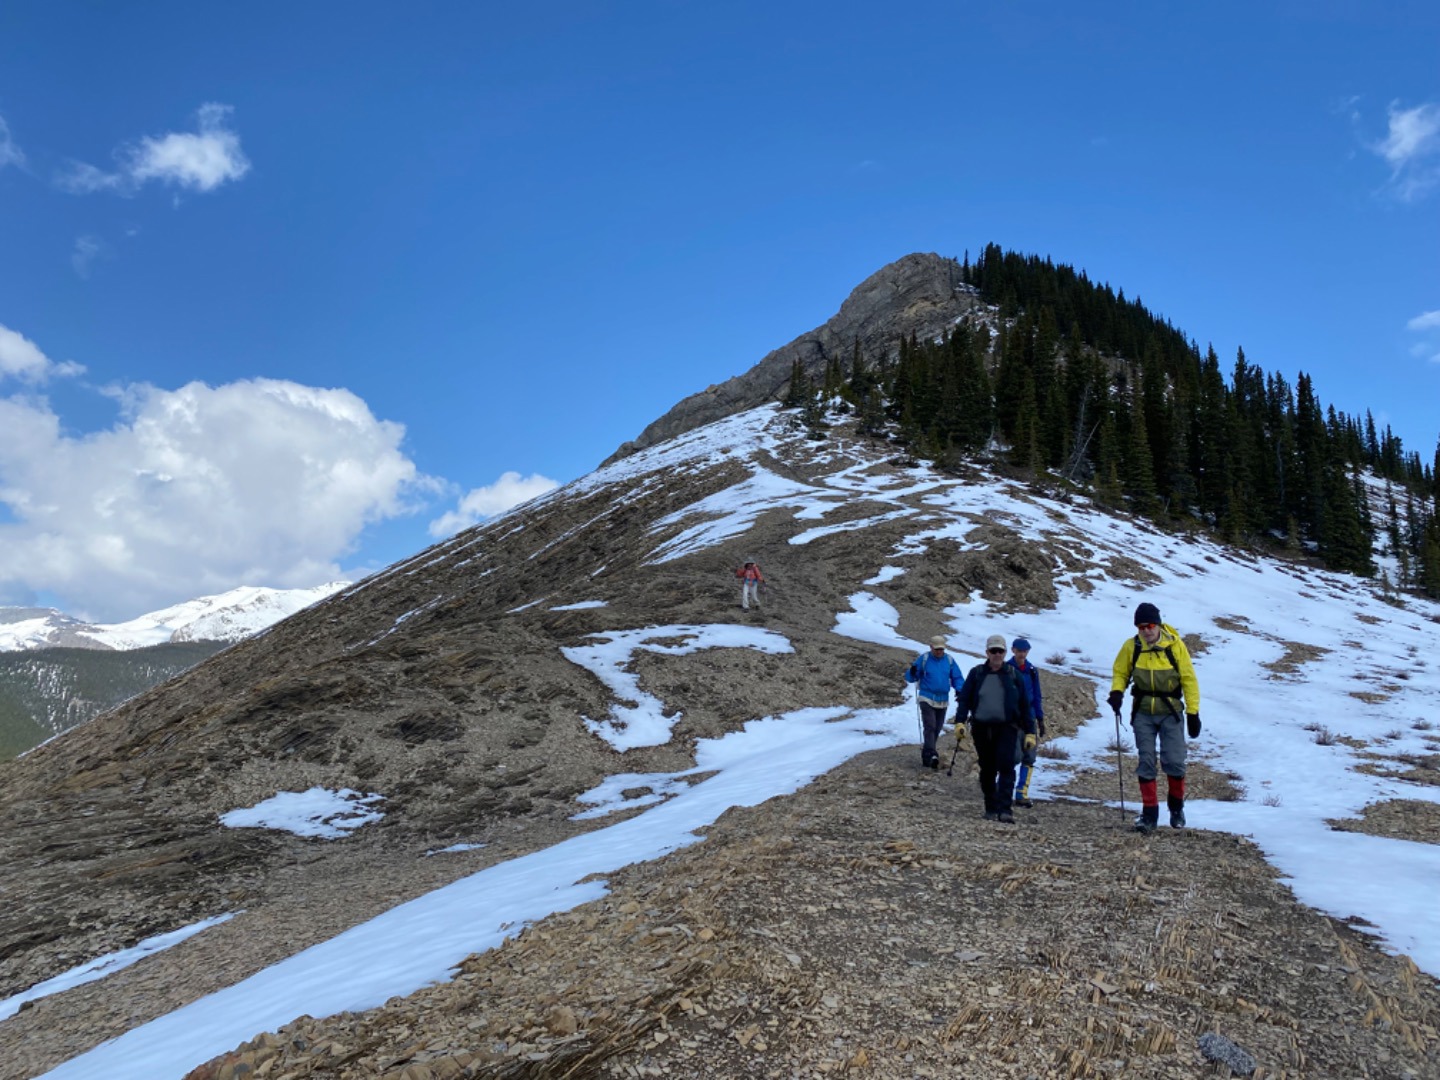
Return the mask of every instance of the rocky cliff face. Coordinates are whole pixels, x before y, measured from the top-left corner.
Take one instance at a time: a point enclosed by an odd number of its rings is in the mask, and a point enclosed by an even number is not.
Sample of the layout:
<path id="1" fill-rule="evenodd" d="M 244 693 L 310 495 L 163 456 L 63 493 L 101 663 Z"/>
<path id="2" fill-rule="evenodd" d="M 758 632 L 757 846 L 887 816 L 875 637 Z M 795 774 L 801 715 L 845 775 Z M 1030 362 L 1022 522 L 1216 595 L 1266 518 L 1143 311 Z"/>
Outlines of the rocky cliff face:
<path id="1" fill-rule="evenodd" d="M 741 411 L 782 398 L 789 381 L 794 361 L 798 359 L 809 373 L 819 375 L 833 356 L 848 367 L 857 339 L 865 356 L 872 359 L 893 353 L 899 340 L 913 333 L 922 339 L 935 338 L 978 304 L 978 296 L 961 282 L 961 267 L 956 261 L 935 254 L 913 253 L 891 263 L 862 282 L 842 304 L 837 314 L 822 326 L 769 353 L 750 370 L 682 400 L 607 459 L 605 465 L 683 433 Z"/>

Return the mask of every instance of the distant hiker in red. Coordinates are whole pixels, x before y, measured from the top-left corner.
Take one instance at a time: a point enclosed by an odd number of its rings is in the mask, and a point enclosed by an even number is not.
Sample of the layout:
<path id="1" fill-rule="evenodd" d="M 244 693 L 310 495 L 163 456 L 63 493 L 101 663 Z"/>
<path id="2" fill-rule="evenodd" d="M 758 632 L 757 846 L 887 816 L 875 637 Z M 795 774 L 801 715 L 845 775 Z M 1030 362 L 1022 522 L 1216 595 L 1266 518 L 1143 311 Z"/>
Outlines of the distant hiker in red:
<path id="1" fill-rule="evenodd" d="M 742 608 L 748 610 L 752 598 L 758 608 L 760 606 L 759 595 L 759 586 L 764 583 L 764 579 L 757 564 L 752 561 L 747 561 L 742 568 L 736 571 L 736 575 L 742 582 Z"/>
<path id="2" fill-rule="evenodd" d="M 1136 831 L 1152 832 L 1158 827 L 1157 738 L 1159 742 L 1159 764 L 1167 776 L 1169 824 L 1176 829 L 1185 827 L 1184 804 L 1187 748 L 1184 733 L 1195 739 L 1201 733 L 1199 684 L 1187 649 L 1176 629 L 1162 622 L 1157 606 L 1147 602 L 1139 604 L 1133 617 L 1138 633 L 1122 645 L 1113 665 L 1112 689 L 1106 701 L 1118 716 L 1126 685 L 1133 681 L 1131 722 L 1139 760 L 1137 769 L 1143 813 L 1135 822 Z"/>

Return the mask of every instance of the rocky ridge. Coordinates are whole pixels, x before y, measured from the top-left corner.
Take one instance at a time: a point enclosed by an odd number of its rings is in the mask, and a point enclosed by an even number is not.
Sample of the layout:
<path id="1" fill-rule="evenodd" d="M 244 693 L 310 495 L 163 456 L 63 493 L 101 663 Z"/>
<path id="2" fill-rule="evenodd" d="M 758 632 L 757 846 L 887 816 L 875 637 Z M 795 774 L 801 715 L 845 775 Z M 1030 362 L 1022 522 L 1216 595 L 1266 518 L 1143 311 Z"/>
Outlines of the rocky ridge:
<path id="1" fill-rule="evenodd" d="M 682 432 L 349 588 L 1 770 L 0 998 L 154 934 L 241 909 L 244 914 L 105 979 L 37 1000 L 0 1025 L 0 1080 L 32 1075 L 450 882 L 627 818 L 576 819 L 577 797 L 616 773 L 670 773 L 694 766 L 697 744 L 792 709 L 894 707 L 904 650 L 835 632 L 861 586 L 895 610 L 897 634 L 924 640 L 972 604 L 1008 625 L 1056 607 L 1060 586 L 1081 594 L 1117 581 L 1151 587 L 1157 576 L 1105 536 L 1106 529 L 1148 530 L 980 468 L 942 478 L 838 418 L 827 441 L 808 440 L 795 418 L 769 406 Z M 1437 985 L 1345 926 L 1297 905 L 1250 844 L 1200 830 L 1142 841 L 1088 799 L 1109 799 L 1114 775 L 1046 758 L 1069 782 L 1011 830 L 981 822 L 964 756 L 954 778 L 913 772 L 913 752 L 895 749 L 864 754 L 797 794 L 725 814 L 697 847 L 611 874 L 607 898 L 540 921 L 503 947 L 465 960 L 458 979 L 362 1013 L 299 1019 L 202 1068 L 197 1077 L 687 1075 L 936 1075 L 983 1066 L 1005 1076 L 1188 1076 L 1205 1067 L 1195 1036 L 1219 1030 L 1257 1056 L 1262 1076 L 1436 1076 Z M 674 720 L 669 741 L 619 753 L 584 723 L 610 713 L 615 694 L 565 653 L 623 628 L 739 623 L 783 634 L 793 654 L 721 647 L 679 656 L 636 652 L 626 668 Z M 221 812 L 315 785 L 384 794 L 385 819 L 335 843 L 217 825 Z M 1069 734 L 1094 715 L 1097 665 L 1079 645 L 1042 661 L 1051 731 Z M 771 585 L 762 610 L 740 613 L 732 569 L 759 557 Z M 1233 778 L 1199 752 L 1192 774 L 1197 795 L 1235 799 Z M 1434 843 L 1433 823 L 1410 816 L 1411 839 Z M 457 841 L 485 845 L 443 858 L 426 856 Z M 942 491 L 972 495 L 960 510 L 937 501 Z M 1297 647 L 1286 661 L 1299 667 L 1319 656 Z M 933 287 L 916 310 L 944 308 Z M 1239 618 L 1217 629 L 1258 634 Z M 1378 809 L 1367 828 L 1394 828 Z M 1206 627 L 1189 644 L 1203 657 Z"/>
<path id="2" fill-rule="evenodd" d="M 900 339 L 914 334 L 924 340 L 937 337 L 981 304 L 977 293 L 961 281 L 961 266 L 956 260 L 929 253 L 912 253 L 884 267 L 856 287 L 831 320 L 770 353 L 744 373 L 685 398 L 606 459 L 602 466 L 727 416 L 780 399 L 789 383 L 793 364 L 797 359 L 809 374 L 819 377 L 832 357 L 849 365 L 857 341 L 867 359 L 890 355 Z"/>

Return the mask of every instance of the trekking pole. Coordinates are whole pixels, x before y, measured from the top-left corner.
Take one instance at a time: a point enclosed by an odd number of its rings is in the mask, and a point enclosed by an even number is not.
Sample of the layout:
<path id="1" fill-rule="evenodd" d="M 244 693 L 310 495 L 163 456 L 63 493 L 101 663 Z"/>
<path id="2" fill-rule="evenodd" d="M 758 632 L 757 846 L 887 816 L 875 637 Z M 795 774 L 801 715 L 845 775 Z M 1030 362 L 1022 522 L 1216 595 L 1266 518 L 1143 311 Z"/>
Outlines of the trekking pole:
<path id="1" fill-rule="evenodd" d="M 953 776 L 953 769 L 962 741 L 961 731 L 963 730 L 962 726 L 957 722 L 955 736 L 955 745 L 949 765 L 946 771 L 946 776 Z"/>
<path id="2" fill-rule="evenodd" d="M 1114 712 L 1115 722 L 1115 743 L 1117 758 L 1117 782 L 1119 786 L 1120 804 L 1123 822 L 1126 815 L 1126 811 L 1123 790 L 1123 771 L 1122 746 L 1120 732 L 1120 713 L 1117 708 Z"/>

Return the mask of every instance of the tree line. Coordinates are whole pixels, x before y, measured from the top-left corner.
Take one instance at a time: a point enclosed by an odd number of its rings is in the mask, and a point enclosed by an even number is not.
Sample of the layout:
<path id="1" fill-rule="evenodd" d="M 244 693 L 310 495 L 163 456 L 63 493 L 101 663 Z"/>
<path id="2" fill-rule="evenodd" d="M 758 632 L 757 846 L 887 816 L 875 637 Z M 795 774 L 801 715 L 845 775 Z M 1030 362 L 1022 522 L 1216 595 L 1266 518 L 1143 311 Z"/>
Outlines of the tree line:
<path id="1" fill-rule="evenodd" d="M 1372 498 L 1387 500 L 1388 541 L 1399 562 L 1397 585 L 1440 598 L 1440 445 L 1428 464 L 1387 427 L 1378 431 L 1371 413 L 1355 417 L 1323 404 L 1303 371 L 1293 384 L 1249 361 L 1241 349 L 1227 371 L 1212 347 L 1202 351 L 1180 331 L 1133 299 L 1065 265 L 991 245 L 961 265 L 962 280 L 1000 313 L 995 328 L 968 316 L 937 341 L 903 340 L 883 357 L 864 357 L 857 342 L 848 367 L 832 356 L 822 376 L 814 379 L 796 361 L 785 403 L 800 408 L 807 427 L 820 436 L 826 404 L 840 397 L 857 410 L 862 431 L 879 436 L 890 427 L 911 451 L 947 467 L 976 452 L 1003 453 L 1013 465 L 1081 486 L 1102 503 L 1125 507 L 1163 524 L 1202 523 L 1233 544 L 1274 544 L 1313 551 L 1327 567 L 1369 576 L 1375 574 Z M 1374 476 L 1375 493 L 1367 494 L 1365 470 Z"/>

